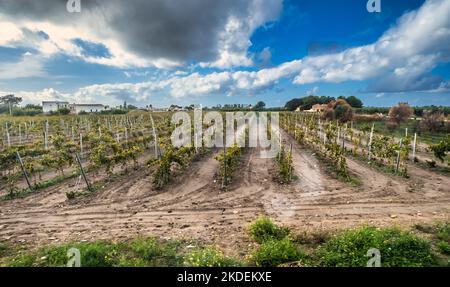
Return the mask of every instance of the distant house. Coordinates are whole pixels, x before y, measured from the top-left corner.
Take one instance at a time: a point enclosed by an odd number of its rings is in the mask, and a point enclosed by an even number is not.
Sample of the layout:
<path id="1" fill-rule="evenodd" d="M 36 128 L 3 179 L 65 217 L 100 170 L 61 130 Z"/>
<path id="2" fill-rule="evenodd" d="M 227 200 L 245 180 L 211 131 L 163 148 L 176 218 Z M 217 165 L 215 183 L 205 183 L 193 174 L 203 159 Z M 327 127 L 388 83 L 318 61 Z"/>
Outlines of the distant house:
<path id="1" fill-rule="evenodd" d="M 44 113 L 58 112 L 61 109 L 65 108 L 70 110 L 70 113 L 75 114 L 79 114 L 80 112 L 93 113 L 100 112 L 107 109 L 109 107 L 102 105 L 104 104 L 69 104 L 68 102 L 56 101 L 43 101 L 42 104 Z"/>
<path id="2" fill-rule="evenodd" d="M 74 104 L 70 105 L 71 112 L 75 114 L 79 114 L 81 112 L 91 113 L 95 113 L 100 112 L 107 109 L 107 107 L 102 104 Z"/>
<path id="3" fill-rule="evenodd" d="M 43 109 L 43 113 L 46 113 L 57 112 L 61 109 L 65 108 L 69 108 L 69 104 L 68 102 L 60 101 L 43 101 L 42 103 Z"/>
<path id="4" fill-rule="evenodd" d="M 316 113 L 320 113 L 324 112 L 327 108 L 328 106 L 325 104 L 315 104 L 317 105 L 313 105 L 311 109 L 306 111 L 307 112 Z"/>

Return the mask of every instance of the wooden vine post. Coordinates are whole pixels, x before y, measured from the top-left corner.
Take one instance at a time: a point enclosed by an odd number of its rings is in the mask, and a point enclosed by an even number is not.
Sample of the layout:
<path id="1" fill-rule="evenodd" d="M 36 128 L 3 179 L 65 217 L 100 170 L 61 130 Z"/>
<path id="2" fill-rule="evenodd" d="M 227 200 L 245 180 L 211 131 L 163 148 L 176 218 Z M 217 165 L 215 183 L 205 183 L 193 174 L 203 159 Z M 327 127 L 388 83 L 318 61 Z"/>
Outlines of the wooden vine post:
<path id="1" fill-rule="evenodd" d="M 155 158 L 159 158 L 158 146 L 158 142 L 155 126 L 154 121 L 152 115 L 150 115 L 150 117 L 152 125 L 152 129 L 154 141 L 154 146 Z"/>
<path id="2" fill-rule="evenodd" d="M 80 132 L 80 156 L 83 157 L 83 136 Z"/>
<path id="3" fill-rule="evenodd" d="M 413 147 L 413 156 L 412 154 L 413 160 L 414 160 L 416 156 L 416 151 L 417 137 L 417 133 L 414 134 Z"/>
<path id="4" fill-rule="evenodd" d="M 19 124 L 19 144 L 22 144 L 22 135 L 21 128 L 21 124 Z"/>
<path id="5" fill-rule="evenodd" d="M 398 173 L 399 168 L 400 164 L 400 159 L 401 149 L 403 145 L 403 139 L 400 139 L 399 150 L 397 152 L 396 168 L 395 172 Z"/>
<path id="6" fill-rule="evenodd" d="M 48 130 L 49 126 L 48 121 L 47 119 L 45 123 L 44 138 L 44 142 L 45 150 L 49 149 L 48 148 Z"/>
<path id="7" fill-rule="evenodd" d="M 6 134 L 8 147 L 11 147 L 11 143 L 9 131 L 6 131 Z"/>
<path id="8" fill-rule="evenodd" d="M 21 157 L 18 151 L 16 151 L 16 155 L 19 162 L 21 166 L 21 169 L 23 173 L 26 180 L 28 186 L 30 190 L 32 190 L 32 186 L 29 178 L 25 168 Z"/>
<path id="9" fill-rule="evenodd" d="M 372 153 L 372 147 L 373 137 L 374 129 L 374 125 L 373 123 L 372 127 L 369 140 L 368 153 L 368 157 L 369 161 L 371 161 Z"/>
<path id="10" fill-rule="evenodd" d="M 75 157 L 78 164 L 80 168 L 81 173 L 89 191 L 92 192 L 92 189 L 90 184 L 88 180 L 82 165 L 80 158 L 77 153 L 75 153 Z"/>
<path id="11" fill-rule="evenodd" d="M 226 191 L 227 181 L 227 163 L 226 148 L 226 144 L 224 144 L 223 149 L 223 155 L 224 169 L 224 173 L 222 185 L 222 189 L 225 189 Z"/>
<path id="12" fill-rule="evenodd" d="M 289 182 L 292 182 L 292 162 L 293 146 L 291 142 L 290 147 L 290 161 L 291 161 L 289 165 Z"/>

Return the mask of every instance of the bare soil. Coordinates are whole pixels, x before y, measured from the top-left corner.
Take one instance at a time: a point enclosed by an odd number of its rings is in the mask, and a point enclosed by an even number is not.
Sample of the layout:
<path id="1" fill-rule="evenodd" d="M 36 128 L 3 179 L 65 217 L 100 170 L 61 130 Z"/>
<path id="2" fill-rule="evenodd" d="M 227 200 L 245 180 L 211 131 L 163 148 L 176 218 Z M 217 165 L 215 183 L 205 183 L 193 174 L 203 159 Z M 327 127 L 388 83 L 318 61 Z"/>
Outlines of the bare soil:
<path id="1" fill-rule="evenodd" d="M 72 189 L 76 178 L 30 195 L 26 198 L 0 202 L 0 240 L 31 246 L 74 241 L 104 239 L 123 240 L 138 236 L 158 236 L 164 238 L 192 238 L 204 243 L 216 245 L 227 253 L 236 256 L 243 256 L 253 244 L 246 235 L 246 226 L 259 215 L 269 215 L 278 222 L 297 230 L 305 230 L 318 228 L 332 230 L 358 226 L 363 224 L 408 226 L 415 223 L 449 220 L 450 202 L 450 177 L 412 166 L 409 170 L 410 180 L 374 170 L 364 163 L 348 158 L 349 170 L 363 181 L 362 186 L 355 186 L 337 179 L 325 169 L 314 153 L 296 144 L 290 137 L 283 133 L 284 143 L 293 145 L 293 157 L 297 180 L 289 185 L 280 185 L 273 180 L 274 159 L 260 158 L 260 150 L 255 148 L 248 149 L 244 152 L 241 164 L 226 192 L 220 190 L 220 185 L 215 176 L 219 164 L 214 158 L 216 151 L 195 162 L 182 174 L 176 177 L 171 185 L 160 191 L 153 189 L 148 168 L 130 169 L 116 180 L 105 183 L 103 188 L 90 196 L 69 201 L 64 194 Z"/>

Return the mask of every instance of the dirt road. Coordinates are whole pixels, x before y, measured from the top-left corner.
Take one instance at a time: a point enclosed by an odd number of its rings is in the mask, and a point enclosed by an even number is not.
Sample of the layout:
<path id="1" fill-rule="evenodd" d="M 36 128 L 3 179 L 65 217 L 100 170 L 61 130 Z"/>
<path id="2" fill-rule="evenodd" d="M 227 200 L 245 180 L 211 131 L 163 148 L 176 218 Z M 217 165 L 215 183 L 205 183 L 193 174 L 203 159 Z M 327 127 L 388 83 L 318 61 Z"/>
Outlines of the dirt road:
<path id="1" fill-rule="evenodd" d="M 269 215 L 279 222 L 298 230 L 314 228 L 337 229 L 365 224 L 388 225 L 405 225 L 436 220 L 448 220 L 450 208 L 450 178 L 413 167 L 410 171 L 412 179 L 405 179 L 378 172 L 361 163 L 349 159 L 348 164 L 351 171 L 363 181 L 363 185 L 356 187 L 338 180 L 327 173 L 313 153 L 299 146 L 283 132 L 283 138 L 286 144 L 293 143 L 293 156 L 297 180 L 290 185 L 281 185 L 273 181 L 274 169 L 274 159 L 262 159 L 258 148 L 249 148 L 244 152 L 241 163 L 231 185 L 225 193 L 220 190 L 220 183 L 215 181 L 218 164 L 214 158 L 215 152 L 193 163 L 184 174 L 176 178 L 174 183 L 161 192 L 152 189 L 151 178 L 147 169 L 132 170 L 117 180 L 106 184 L 100 191 L 88 197 L 69 202 L 64 193 L 70 189 L 69 181 L 31 195 L 26 198 L 0 202 L 0 239 L 12 242 L 34 246 L 44 244 L 86 240 L 105 239 L 121 240 L 141 235 L 153 235 L 165 238 L 193 238 L 209 244 L 216 244 L 228 253 L 239 256 L 244 254 L 251 244 L 245 232 L 246 225 L 258 215 Z"/>

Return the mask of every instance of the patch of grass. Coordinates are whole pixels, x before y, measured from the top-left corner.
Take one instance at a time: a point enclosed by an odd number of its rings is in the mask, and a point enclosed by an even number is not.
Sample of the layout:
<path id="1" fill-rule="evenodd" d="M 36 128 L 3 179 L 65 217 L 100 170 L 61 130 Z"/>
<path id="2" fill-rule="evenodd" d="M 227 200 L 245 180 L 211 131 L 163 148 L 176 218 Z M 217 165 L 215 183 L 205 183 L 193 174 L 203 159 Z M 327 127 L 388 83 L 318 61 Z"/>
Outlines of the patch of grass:
<path id="1" fill-rule="evenodd" d="M 255 251 L 253 253 L 251 257 L 257 267 L 274 267 L 284 263 L 295 262 L 299 261 L 305 257 L 288 238 L 284 238 L 280 240 L 269 240 L 262 243 L 260 247 Z"/>
<path id="2" fill-rule="evenodd" d="M 184 265 L 191 267 L 238 267 L 242 265 L 236 260 L 232 258 L 224 256 L 223 253 L 216 249 L 211 247 L 207 247 L 209 248 L 195 250 L 191 252 L 186 255 Z"/>
<path id="3" fill-rule="evenodd" d="M 165 244 L 161 244 L 156 238 L 139 238 L 131 243 L 130 247 L 134 255 L 143 260 L 148 262 L 147 266 L 179 266 L 182 264 L 183 260 L 182 256 L 180 255 L 179 250 L 181 248 L 182 242 L 176 240 L 165 242 Z"/>
<path id="4" fill-rule="evenodd" d="M 66 180 L 74 178 L 80 175 L 81 174 L 80 171 L 75 171 L 70 174 L 69 174 L 62 176 L 58 176 L 54 178 L 47 181 L 42 182 L 35 185 L 34 188 L 36 190 L 44 189 L 55 185 L 60 183 Z"/>
<path id="5" fill-rule="evenodd" d="M 437 247 L 439 251 L 443 254 L 448 255 L 450 255 L 450 244 L 448 242 L 444 241 L 440 241 L 439 243 L 438 241 Z"/>
<path id="6" fill-rule="evenodd" d="M 404 173 L 400 171 L 396 172 L 394 166 L 386 163 L 380 162 L 382 161 L 372 160 L 371 162 L 367 162 L 367 158 L 364 156 L 359 154 L 355 155 L 350 151 L 346 151 L 346 156 L 359 162 L 380 172 L 390 174 L 401 177 L 405 178 L 409 178 L 409 175 Z M 362 185 L 362 180 L 361 183 Z"/>
<path id="7" fill-rule="evenodd" d="M 4 243 L 0 242 L 0 258 L 1 258 L 9 254 L 10 250 L 10 248 Z"/>
<path id="8" fill-rule="evenodd" d="M 326 158 L 319 152 L 320 153 L 316 153 L 316 157 L 324 168 L 327 173 L 336 179 L 342 182 L 351 184 L 351 185 L 356 187 L 361 186 L 363 185 L 363 181 L 355 174 L 349 171 L 349 172 L 348 176 L 344 176 L 339 173 L 334 166 L 330 164 L 329 160 Z"/>
<path id="9" fill-rule="evenodd" d="M 346 231 L 339 233 L 319 248 L 318 254 L 320 258 L 320 263 L 322 266 L 351 267 L 362 267 L 366 266 L 368 260 L 367 251 L 372 248 L 380 249 L 381 255 L 381 265 L 384 267 L 416 267 L 433 266 L 437 264 L 429 242 L 410 233 L 391 228 L 385 229 L 378 229 L 374 227 L 363 227 L 358 229 Z"/>
<path id="10" fill-rule="evenodd" d="M 415 224 L 414 227 L 417 230 L 423 233 L 429 234 L 433 234 L 435 230 L 434 226 L 423 224 L 418 223 L 420 224 Z"/>
<path id="11" fill-rule="evenodd" d="M 115 266 L 117 262 L 114 254 L 116 245 L 106 242 L 102 242 L 89 243 L 82 243 L 70 244 L 58 246 L 44 247 L 34 252 L 22 254 L 12 259 L 9 266 L 16 267 L 62 267 L 66 266 L 68 260 L 67 251 L 72 247 L 80 250 L 81 258 L 81 266 L 86 267 L 110 267 Z"/>
<path id="12" fill-rule="evenodd" d="M 289 229 L 277 226 L 270 218 L 264 217 L 260 217 L 253 221 L 250 225 L 248 229 L 249 234 L 252 239 L 260 244 L 265 242 L 269 240 L 280 239 L 286 237 L 289 233 Z"/>
<path id="13" fill-rule="evenodd" d="M 441 223 L 436 225 L 436 237 L 440 240 L 450 242 L 450 224 L 448 223 Z"/>
<path id="14" fill-rule="evenodd" d="M 390 136 L 394 136 L 398 138 L 401 138 L 405 136 L 405 129 L 408 128 L 410 136 L 417 132 L 418 134 L 418 138 L 419 142 L 422 142 L 428 144 L 436 144 L 446 136 L 446 132 L 434 132 L 422 131 L 418 130 L 417 122 L 414 120 L 409 120 L 406 122 L 401 124 L 393 130 L 389 130 L 386 126 L 384 121 L 377 121 L 373 122 L 375 125 L 375 132 Z M 354 122 L 354 127 L 360 129 L 364 126 L 368 125 L 367 123 L 359 122 Z"/>
<path id="15" fill-rule="evenodd" d="M 19 254 L 9 259 L 7 265 L 14 267 L 65 267 L 68 261 L 67 252 L 70 248 L 76 248 L 80 251 L 82 267 L 108 267 L 131 266 L 182 266 L 183 261 L 182 252 L 180 252 L 181 241 L 172 241 L 160 242 L 153 238 L 139 238 L 127 243 L 116 243 L 105 241 L 98 241 L 90 243 L 73 243 L 56 246 L 49 246 L 41 248 L 35 251 Z"/>
<path id="16" fill-rule="evenodd" d="M 305 245 L 317 246 L 324 243 L 329 240 L 331 236 L 330 232 L 329 232 L 325 230 L 316 230 L 312 232 L 306 232 L 306 231 L 299 233 L 295 234 L 295 236 L 293 236 L 293 242 Z"/>
<path id="17" fill-rule="evenodd" d="M 435 160 L 431 160 L 430 162 L 430 160 L 426 160 L 426 163 L 429 168 L 436 168 L 437 164 Z"/>
<path id="18" fill-rule="evenodd" d="M 44 189 L 49 187 L 54 186 L 66 180 L 74 178 L 80 175 L 80 172 L 73 172 L 73 173 L 62 176 L 58 176 L 54 178 L 37 184 L 33 186 L 33 189 L 26 188 L 18 191 L 12 194 L 8 193 L 8 194 L 3 196 L 1 200 L 10 200 L 18 198 L 24 198 L 30 194 L 36 191 Z"/>

